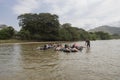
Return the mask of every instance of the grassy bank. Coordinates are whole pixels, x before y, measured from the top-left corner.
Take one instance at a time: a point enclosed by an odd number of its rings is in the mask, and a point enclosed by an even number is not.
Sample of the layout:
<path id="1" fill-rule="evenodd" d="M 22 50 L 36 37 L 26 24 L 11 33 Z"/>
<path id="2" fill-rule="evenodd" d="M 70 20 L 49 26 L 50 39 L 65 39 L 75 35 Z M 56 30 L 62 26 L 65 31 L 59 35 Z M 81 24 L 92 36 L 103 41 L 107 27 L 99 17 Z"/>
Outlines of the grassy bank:
<path id="1" fill-rule="evenodd" d="M 30 40 L 16 40 L 16 39 L 10 39 L 10 40 L 0 40 L 0 44 L 12 44 L 12 43 L 19 43 L 19 44 L 29 44 L 29 43 L 43 43 L 44 44 L 44 43 L 63 43 L 67 41 L 48 41 L 46 42 L 46 41 L 41 41 L 39 42 L 39 41 L 30 41 Z M 68 42 L 68 41 L 67 42 Z"/>
<path id="2" fill-rule="evenodd" d="M 0 44 L 7 43 L 21 43 L 26 42 L 30 42 L 32 41 L 22 40 L 11 39 L 9 40 L 0 40 Z"/>

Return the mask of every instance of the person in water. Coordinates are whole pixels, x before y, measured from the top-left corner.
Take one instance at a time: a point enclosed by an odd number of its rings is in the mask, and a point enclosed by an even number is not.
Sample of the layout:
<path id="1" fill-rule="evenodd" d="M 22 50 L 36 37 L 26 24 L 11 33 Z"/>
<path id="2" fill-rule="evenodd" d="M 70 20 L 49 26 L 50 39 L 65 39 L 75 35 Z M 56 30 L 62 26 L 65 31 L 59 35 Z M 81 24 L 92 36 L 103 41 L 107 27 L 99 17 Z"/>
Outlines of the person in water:
<path id="1" fill-rule="evenodd" d="M 89 47 L 90 47 L 90 40 L 87 39 L 85 42 L 86 46 Z"/>

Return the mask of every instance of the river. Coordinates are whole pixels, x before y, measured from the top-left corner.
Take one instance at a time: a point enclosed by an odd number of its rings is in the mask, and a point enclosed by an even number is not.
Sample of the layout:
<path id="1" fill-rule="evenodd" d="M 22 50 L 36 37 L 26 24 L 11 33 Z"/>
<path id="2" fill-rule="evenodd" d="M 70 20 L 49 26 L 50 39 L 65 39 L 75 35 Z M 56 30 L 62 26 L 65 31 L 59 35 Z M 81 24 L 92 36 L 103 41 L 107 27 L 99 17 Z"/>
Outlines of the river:
<path id="1" fill-rule="evenodd" d="M 90 49 L 84 48 L 82 52 L 68 53 L 58 51 L 50 50 L 43 51 L 39 50 L 36 50 L 37 47 L 43 45 L 43 44 L 34 43 L 26 44 L 6 44 L 0 45 L 0 80 L 120 80 L 120 40 L 98 40 L 94 41 L 91 41 L 91 47 Z M 84 45 L 84 42 L 80 41 L 81 42 L 75 42 L 81 45 Z"/>

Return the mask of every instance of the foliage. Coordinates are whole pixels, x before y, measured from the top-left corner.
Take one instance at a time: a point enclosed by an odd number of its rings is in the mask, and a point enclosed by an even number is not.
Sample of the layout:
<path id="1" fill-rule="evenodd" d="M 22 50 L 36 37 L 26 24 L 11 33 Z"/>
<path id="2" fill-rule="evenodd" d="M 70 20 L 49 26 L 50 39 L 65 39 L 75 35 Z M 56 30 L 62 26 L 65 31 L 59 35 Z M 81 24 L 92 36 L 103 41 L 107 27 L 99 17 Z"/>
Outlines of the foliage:
<path id="1" fill-rule="evenodd" d="M 18 16 L 19 21 L 19 25 L 22 26 L 22 30 L 26 30 L 24 31 L 28 30 L 30 32 L 31 38 L 32 39 L 47 40 L 57 40 L 59 33 L 59 23 L 58 16 L 54 14 L 46 13 L 34 14 L 28 13 L 30 14 L 25 14 Z"/>
<path id="2" fill-rule="evenodd" d="M 89 34 L 90 36 L 91 41 L 92 40 L 96 40 L 97 38 L 97 34 L 96 34 L 92 32 L 90 32 Z"/>
<path id="3" fill-rule="evenodd" d="M 27 30 L 22 29 L 16 34 L 17 38 L 17 39 L 26 40 L 30 40 L 31 36 L 30 38 L 30 32 Z"/>
<path id="4" fill-rule="evenodd" d="M 80 36 L 80 40 L 82 40 L 91 39 L 89 37 L 89 33 L 86 31 L 82 29 L 81 28 L 79 32 Z"/>
<path id="5" fill-rule="evenodd" d="M 114 34 L 110 36 L 112 37 L 110 38 L 115 39 L 120 39 L 120 35 L 118 34 Z"/>
<path id="6" fill-rule="evenodd" d="M 61 25 L 59 22 L 58 18 L 59 18 L 56 14 L 44 13 L 35 14 L 31 13 L 26 13 L 28 14 L 23 14 L 19 16 L 18 15 L 19 25 L 21 28 L 22 29 L 18 32 L 15 32 L 14 28 L 10 26 L 9 27 L 7 26 L 1 30 L 0 31 L 0 39 L 10 39 L 15 37 L 17 39 L 24 40 L 28 40 L 33 41 L 31 40 L 44 41 L 58 41 L 56 40 L 63 41 L 75 41 L 89 39 L 91 40 L 102 39 L 102 40 L 111 39 L 111 37 L 109 34 L 101 31 L 97 32 L 88 32 L 81 28 L 74 27 L 69 23 L 65 23 Z M 112 38 L 119 38 L 120 36 L 115 34 L 113 36 L 112 34 Z"/>
<path id="7" fill-rule="evenodd" d="M 60 34 L 61 40 L 74 41 L 83 40 L 89 37 L 88 31 L 87 33 L 85 30 L 77 28 L 78 27 L 72 27 L 70 23 L 66 23 L 62 25 L 60 30 Z"/>
<path id="8" fill-rule="evenodd" d="M 54 14 L 47 13 L 43 13 L 35 14 L 30 13 L 28 14 L 23 14 L 19 16 L 18 17 L 19 21 L 19 25 L 22 27 L 20 31 L 19 30 L 18 35 L 19 39 L 26 40 L 30 40 L 47 41 L 53 41 L 57 40 L 66 41 L 75 41 L 89 39 L 93 40 L 100 39 L 104 40 L 105 39 L 110 39 L 110 35 L 108 33 L 100 32 L 91 33 L 90 31 L 90 33 L 86 31 L 85 30 L 80 28 L 74 27 L 69 23 L 65 23 L 62 25 L 60 25 L 58 18 L 58 16 Z"/>
<path id="9" fill-rule="evenodd" d="M 4 28 L 1 30 L 0 31 L 0 39 L 9 39 L 13 37 L 14 33 L 15 32 L 13 27 L 9 26 L 9 27 Z"/>
<path id="10" fill-rule="evenodd" d="M 109 34 L 101 31 L 97 32 L 94 33 L 98 36 L 96 36 L 98 40 L 99 39 L 103 40 L 110 39 L 111 38 Z"/>

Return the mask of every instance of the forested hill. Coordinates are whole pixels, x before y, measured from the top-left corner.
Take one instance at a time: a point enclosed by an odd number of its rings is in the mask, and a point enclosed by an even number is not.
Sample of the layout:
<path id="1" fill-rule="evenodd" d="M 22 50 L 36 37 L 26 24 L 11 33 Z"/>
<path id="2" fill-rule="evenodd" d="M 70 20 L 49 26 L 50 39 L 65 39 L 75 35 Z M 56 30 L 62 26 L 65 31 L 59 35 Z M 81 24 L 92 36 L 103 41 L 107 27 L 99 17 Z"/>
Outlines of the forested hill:
<path id="1" fill-rule="evenodd" d="M 5 39 L 11 39 L 11 38 L 23 40 L 41 41 L 76 41 L 88 39 L 93 40 L 101 39 L 102 40 L 111 39 L 111 35 L 107 34 L 109 33 L 100 32 L 90 33 L 87 31 L 86 31 L 83 29 L 77 27 L 73 27 L 70 23 L 66 23 L 62 24 L 59 22 L 59 16 L 55 14 L 47 13 L 38 13 L 40 14 L 32 13 L 28 13 L 26 14 L 22 14 L 18 16 L 19 24 L 20 28 L 21 27 L 20 31 L 16 32 L 12 26 L 7 26 L 6 28 L 2 28 L 0 31 L 0 39 L 4 40 Z"/>
<path id="2" fill-rule="evenodd" d="M 90 31 L 88 32 L 96 32 L 101 31 L 106 32 L 110 34 L 116 34 L 120 35 L 120 27 L 115 27 L 104 25 L 106 26 L 100 26 L 96 28 L 88 30 Z"/>

